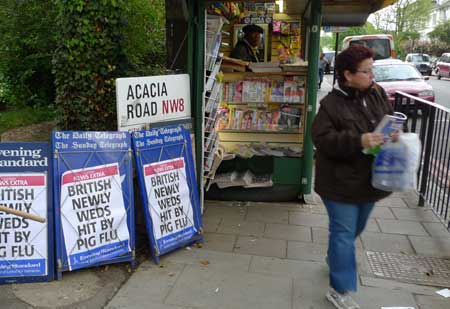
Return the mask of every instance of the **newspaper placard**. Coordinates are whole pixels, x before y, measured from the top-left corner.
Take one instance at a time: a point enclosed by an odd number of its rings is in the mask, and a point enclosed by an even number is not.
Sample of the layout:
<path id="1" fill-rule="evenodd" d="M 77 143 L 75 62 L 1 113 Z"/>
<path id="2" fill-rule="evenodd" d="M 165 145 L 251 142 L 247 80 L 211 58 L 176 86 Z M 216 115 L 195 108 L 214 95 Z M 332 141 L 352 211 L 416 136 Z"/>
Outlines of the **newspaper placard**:
<path id="1" fill-rule="evenodd" d="M 202 240 L 201 231 L 201 219 L 198 192 L 189 133 L 180 126 L 155 128 L 151 130 L 134 132 L 133 139 L 137 171 L 147 227 L 152 253 L 157 264 L 161 255 L 194 242 Z"/>
<path id="2" fill-rule="evenodd" d="M 0 212 L 0 259 L 0 277 L 31 276 L 47 276 L 47 266 L 46 266 L 48 246 L 45 236 L 47 233 L 47 224 L 35 221 L 4 212 Z M 2 173 L 0 176 L 0 205 L 31 214 L 37 215 L 43 218 L 47 219 L 47 193 L 46 174 L 42 173 Z M 45 237 L 39 237 L 40 234 Z"/>
<path id="3" fill-rule="evenodd" d="M 180 241 L 184 242 L 192 238 L 196 233 L 193 220 L 193 213 L 192 206 L 189 195 L 190 194 L 186 178 L 184 157 L 148 164 L 143 166 L 146 189 L 148 193 L 150 213 L 153 223 L 154 231 L 154 235 L 160 250 L 165 251 L 173 244 Z"/>
<path id="4" fill-rule="evenodd" d="M 63 207 L 61 207 L 62 223 L 66 252 L 69 264 L 69 270 L 77 269 L 105 261 L 130 251 L 129 242 L 129 234 L 126 221 L 126 211 L 121 191 L 116 184 L 121 184 L 118 163 L 68 171 L 62 174 L 61 193 L 61 200 L 65 202 Z"/>
<path id="5" fill-rule="evenodd" d="M 62 131 L 53 133 L 55 197 L 57 212 L 55 225 L 57 230 L 56 249 L 58 258 L 61 262 L 58 269 L 58 275 L 64 271 L 125 261 L 131 261 L 133 267 L 135 262 L 133 251 L 135 246 L 134 239 L 133 185 L 132 181 L 131 138 L 128 132 L 96 132 Z"/>
<path id="6" fill-rule="evenodd" d="M 0 283 L 39 282 L 52 280 L 54 276 L 53 224 L 52 182 L 50 178 L 50 144 L 41 142 L 25 143 L 8 142 L 0 144 Z"/>

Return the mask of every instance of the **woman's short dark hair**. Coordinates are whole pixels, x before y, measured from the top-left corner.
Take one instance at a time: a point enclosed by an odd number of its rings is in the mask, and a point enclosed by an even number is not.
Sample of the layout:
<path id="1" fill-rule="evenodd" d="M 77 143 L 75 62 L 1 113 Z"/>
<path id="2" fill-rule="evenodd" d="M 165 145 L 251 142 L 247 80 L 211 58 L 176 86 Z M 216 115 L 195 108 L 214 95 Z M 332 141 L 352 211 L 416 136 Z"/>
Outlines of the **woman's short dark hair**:
<path id="1" fill-rule="evenodd" d="M 360 63 L 365 60 L 374 57 L 373 50 L 365 46 L 358 44 L 354 44 L 356 45 L 352 45 L 337 55 L 335 62 L 335 69 L 337 73 L 337 77 L 338 81 L 343 82 L 347 81 L 344 75 L 344 71 L 347 70 L 355 74 L 357 70 Z"/>

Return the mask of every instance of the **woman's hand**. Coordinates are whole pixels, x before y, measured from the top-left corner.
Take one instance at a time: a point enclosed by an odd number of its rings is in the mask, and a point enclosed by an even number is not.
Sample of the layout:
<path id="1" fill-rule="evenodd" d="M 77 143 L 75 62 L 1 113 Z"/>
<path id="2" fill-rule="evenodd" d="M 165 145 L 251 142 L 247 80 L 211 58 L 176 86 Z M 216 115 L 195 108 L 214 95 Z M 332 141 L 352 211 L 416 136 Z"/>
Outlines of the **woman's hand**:
<path id="1" fill-rule="evenodd" d="M 380 145 L 384 143 L 384 135 L 381 133 L 365 133 L 361 135 L 361 144 L 363 148 L 371 148 Z"/>

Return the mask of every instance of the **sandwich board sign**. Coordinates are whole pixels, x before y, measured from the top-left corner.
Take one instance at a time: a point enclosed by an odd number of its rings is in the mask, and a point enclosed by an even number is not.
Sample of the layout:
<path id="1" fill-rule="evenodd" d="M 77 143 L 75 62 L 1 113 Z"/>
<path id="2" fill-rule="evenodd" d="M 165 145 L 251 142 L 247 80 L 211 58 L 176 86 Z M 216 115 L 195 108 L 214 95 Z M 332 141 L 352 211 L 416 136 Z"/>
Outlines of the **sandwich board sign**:
<path id="1" fill-rule="evenodd" d="M 144 131 L 133 132 L 133 147 L 135 154 L 136 166 L 147 231 L 149 236 L 151 251 L 156 263 L 159 263 L 159 256 L 171 251 L 202 240 L 202 225 L 198 191 L 189 132 L 181 126 L 167 126 Z"/>
<path id="2" fill-rule="evenodd" d="M 54 195 L 56 214 L 55 219 L 56 241 L 57 274 L 59 279 L 62 271 L 70 271 L 82 268 L 127 261 L 131 261 L 133 268 L 135 263 L 134 214 L 133 181 L 132 177 L 131 138 L 128 132 L 100 132 L 58 131 L 53 133 L 54 170 Z"/>
<path id="3" fill-rule="evenodd" d="M 54 280 L 53 219 L 52 186 L 51 175 L 50 144 L 37 142 L 35 143 L 0 143 L 0 283 L 38 282 Z"/>
<path id="4" fill-rule="evenodd" d="M 142 77 L 120 78 L 116 80 L 116 96 L 118 131 L 132 131 L 145 129 L 149 128 L 151 124 L 186 119 L 190 119 L 191 115 L 190 88 L 190 80 L 188 74 L 178 74 L 174 75 L 148 76 Z"/>

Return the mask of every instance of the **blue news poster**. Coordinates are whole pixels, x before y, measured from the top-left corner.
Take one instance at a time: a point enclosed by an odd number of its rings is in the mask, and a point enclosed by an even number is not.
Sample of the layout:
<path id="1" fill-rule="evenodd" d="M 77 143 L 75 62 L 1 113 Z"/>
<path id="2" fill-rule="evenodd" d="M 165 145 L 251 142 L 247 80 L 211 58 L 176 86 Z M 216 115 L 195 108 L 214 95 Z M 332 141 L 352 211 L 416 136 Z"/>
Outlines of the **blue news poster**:
<path id="1" fill-rule="evenodd" d="M 135 266 L 134 213 L 131 138 L 129 132 L 96 132 L 61 131 L 53 133 L 54 169 L 54 195 L 55 207 L 57 215 L 55 219 L 56 239 L 56 251 L 57 259 L 62 262 L 58 266 L 58 277 L 64 271 L 120 262 L 129 261 Z"/>
<path id="2" fill-rule="evenodd" d="M 50 145 L 42 142 L 30 143 L 7 143 L 0 143 L 0 283 L 37 282 L 54 280 L 53 217 Z"/>
<path id="3" fill-rule="evenodd" d="M 171 126 L 156 128 L 146 131 L 133 132 L 133 144 L 135 153 L 136 167 L 143 204 L 147 230 L 149 236 L 152 253 L 156 263 L 159 263 L 159 256 L 168 252 L 195 242 L 202 241 L 202 225 L 198 191 L 189 132 L 179 126 Z"/>

